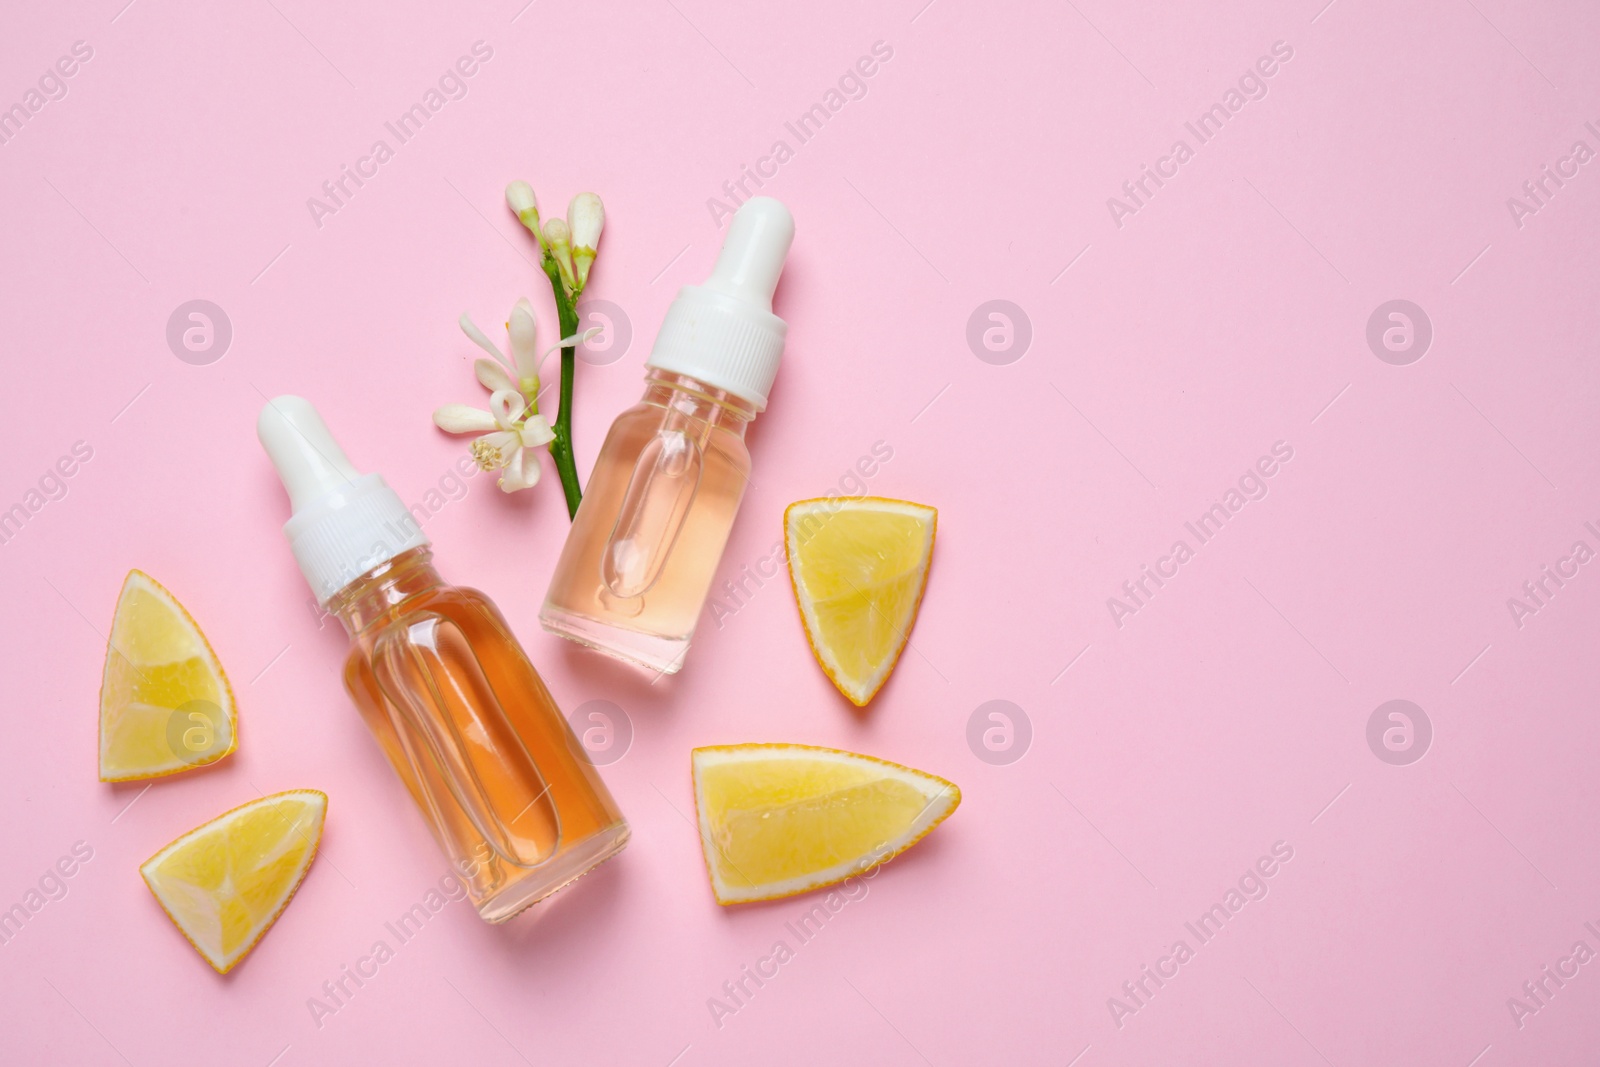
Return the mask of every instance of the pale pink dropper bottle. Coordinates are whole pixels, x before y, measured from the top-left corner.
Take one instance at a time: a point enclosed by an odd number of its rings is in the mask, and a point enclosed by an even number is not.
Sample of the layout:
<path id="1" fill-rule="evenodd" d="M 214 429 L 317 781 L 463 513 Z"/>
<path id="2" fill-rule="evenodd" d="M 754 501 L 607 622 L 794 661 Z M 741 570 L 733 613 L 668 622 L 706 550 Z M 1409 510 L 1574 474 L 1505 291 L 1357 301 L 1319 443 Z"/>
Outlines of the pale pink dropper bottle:
<path id="1" fill-rule="evenodd" d="M 615 420 L 598 457 L 550 585 L 539 619 L 546 630 L 662 674 L 681 669 L 749 478 L 750 458 L 744 443 L 745 427 L 765 406 L 783 351 L 788 326 L 772 312 L 772 298 L 795 232 L 791 213 L 776 199 L 759 197 L 747 201 L 736 213 L 711 277 L 703 285 L 684 287 L 670 306 L 646 367 L 646 389 L 642 400 Z"/>

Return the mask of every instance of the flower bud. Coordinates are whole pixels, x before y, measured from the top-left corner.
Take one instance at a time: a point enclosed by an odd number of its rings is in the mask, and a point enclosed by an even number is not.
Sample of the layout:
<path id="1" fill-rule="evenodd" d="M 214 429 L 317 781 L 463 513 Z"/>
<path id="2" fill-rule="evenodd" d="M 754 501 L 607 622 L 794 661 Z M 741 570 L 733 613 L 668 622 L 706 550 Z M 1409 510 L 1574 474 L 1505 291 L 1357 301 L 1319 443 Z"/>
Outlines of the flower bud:
<path id="1" fill-rule="evenodd" d="M 604 225 L 604 211 L 602 202 L 598 195 L 591 192 L 576 195 L 569 204 L 568 217 L 571 235 L 571 242 L 574 248 L 586 248 L 592 251 L 596 249 Z"/>
<path id="2" fill-rule="evenodd" d="M 586 283 L 590 268 L 596 255 L 598 242 L 604 225 L 604 206 L 596 193 L 585 192 L 574 197 L 569 205 L 568 214 L 577 286 L 580 290 Z"/>
<path id="3" fill-rule="evenodd" d="M 576 288 L 573 258 L 570 243 L 571 234 L 566 221 L 558 217 L 545 221 L 543 229 L 544 239 L 550 254 L 558 263 L 564 281 L 569 289 Z"/>
<path id="4" fill-rule="evenodd" d="M 537 230 L 538 222 L 538 207 L 535 192 L 526 181 L 517 180 L 508 184 L 505 191 L 506 203 L 517 215 L 524 225 Z"/>

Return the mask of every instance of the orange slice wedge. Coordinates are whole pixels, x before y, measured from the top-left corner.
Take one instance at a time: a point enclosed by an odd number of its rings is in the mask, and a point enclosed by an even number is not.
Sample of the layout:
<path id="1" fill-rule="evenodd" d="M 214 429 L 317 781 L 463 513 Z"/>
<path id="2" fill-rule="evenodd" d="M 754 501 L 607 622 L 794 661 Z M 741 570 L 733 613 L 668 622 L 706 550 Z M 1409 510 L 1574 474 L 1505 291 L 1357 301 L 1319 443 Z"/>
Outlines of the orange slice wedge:
<path id="1" fill-rule="evenodd" d="M 837 688 L 857 706 L 866 706 L 885 683 L 909 639 L 924 592 L 935 539 L 937 512 L 932 507 L 900 500 L 869 497 L 857 499 L 813 499 L 792 503 L 785 513 L 785 538 L 791 578 L 806 636 L 820 665 Z"/>
<path id="2" fill-rule="evenodd" d="M 872 757 L 829 748 L 787 744 L 747 744 L 696 748 L 691 755 L 696 807 L 704 855 L 716 901 L 724 905 L 774 899 L 811 891 L 864 873 L 912 846 L 954 811 L 960 802 L 960 789 L 946 779 Z"/>
<path id="3" fill-rule="evenodd" d="M 284 910 L 302 882 L 317 852 L 327 807 L 327 795 L 315 790 L 294 790 L 271 795 L 236 808 L 174 840 L 139 868 L 144 880 L 172 922 L 219 973 L 226 973 L 247 955 Z"/>
<path id="4" fill-rule="evenodd" d="M 134 569 L 127 575 L 118 600 L 107 649 L 100 698 L 99 776 L 102 781 L 124 781 L 170 775 L 212 763 L 232 753 L 237 745 L 237 716 L 232 690 L 218 660 L 196 622 L 171 593 L 145 573 Z"/>

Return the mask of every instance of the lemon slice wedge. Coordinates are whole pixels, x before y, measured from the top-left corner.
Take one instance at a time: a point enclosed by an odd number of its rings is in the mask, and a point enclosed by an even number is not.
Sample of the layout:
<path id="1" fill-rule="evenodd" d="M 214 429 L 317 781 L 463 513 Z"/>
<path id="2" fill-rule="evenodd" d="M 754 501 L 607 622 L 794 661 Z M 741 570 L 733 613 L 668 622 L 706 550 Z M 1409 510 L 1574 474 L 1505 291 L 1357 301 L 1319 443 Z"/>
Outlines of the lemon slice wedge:
<path id="1" fill-rule="evenodd" d="M 960 789 L 945 779 L 887 761 L 835 749 L 789 744 L 747 744 L 695 748 L 691 755 L 697 813 L 703 850 L 715 899 L 722 905 L 774 899 L 811 891 L 864 873 L 912 846 L 954 811 L 960 802 Z"/>
<path id="2" fill-rule="evenodd" d="M 119 597 L 109 639 L 100 695 L 99 777 L 104 781 L 123 781 L 169 775 L 215 762 L 236 750 L 236 711 L 231 688 L 218 660 L 195 621 L 171 593 L 148 575 L 135 569 L 128 574 Z"/>
<path id="3" fill-rule="evenodd" d="M 240 806 L 179 837 L 139 868 L 144 880 L 173 923 L 218 973 L 226 973 L 253 948 L 289 903 L 304 878 L 318 849 L 328 798 L 317 790 L 294 790 L 271 795 Z"/>
<path id="4" fill-rule="evenodd" d="M 884 684 L 907 643 L 924 591 L 935 538 L 937 513 L 934 508 L 905 501 L 869 497 L 857 499 L 813 499 L 792 503 L 785 513 L 785 538 L 790 574 L 806 635 L 819 664 L 836 687 L 857 706 L 866 706 Z"/>

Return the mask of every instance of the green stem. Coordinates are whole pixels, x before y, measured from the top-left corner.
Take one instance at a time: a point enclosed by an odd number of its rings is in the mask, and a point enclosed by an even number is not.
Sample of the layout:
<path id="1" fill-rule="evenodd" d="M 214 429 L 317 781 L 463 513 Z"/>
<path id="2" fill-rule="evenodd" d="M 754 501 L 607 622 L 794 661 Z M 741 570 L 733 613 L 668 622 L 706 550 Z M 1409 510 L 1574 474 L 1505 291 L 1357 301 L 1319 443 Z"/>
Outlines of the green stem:
<path id="1" fill-rule="evenodd" d="M 572 399 L 576 360 L 575 347 L 562 347 L 561 354 L 558 414 L 552 426 L 554 438 L 549 448 L 556 465 L 569 512 L 569 519 L 574 517 L 581 501 L 581 487 L 577 476 L 572 438 Z M 547 255 L 542 264 L 551 285 L 558 311 L 560 337 L 567 337 L 577 333 L 578 319 L 572 298 L 567 295 L 560 276 L 558 263 Z"/>

